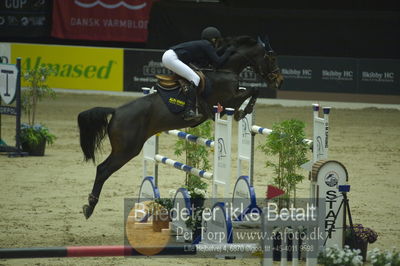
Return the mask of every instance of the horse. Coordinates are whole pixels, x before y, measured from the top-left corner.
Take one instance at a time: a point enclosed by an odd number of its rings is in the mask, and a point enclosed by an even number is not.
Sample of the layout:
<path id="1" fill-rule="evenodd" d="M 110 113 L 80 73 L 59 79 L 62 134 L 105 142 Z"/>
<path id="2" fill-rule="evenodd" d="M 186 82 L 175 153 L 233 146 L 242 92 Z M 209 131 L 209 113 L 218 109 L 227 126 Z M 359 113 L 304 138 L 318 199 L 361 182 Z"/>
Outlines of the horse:
<path id="1" fill-rule="evenodd" d="M 134 100 L 117 108 L 97 107 L 81 112 L 77 117 L 80 134 L 80 145 L 86 161 L 92 160 L 95 164 L 95 151 L 99 148 L 104 138 L 107 134 L 111 145 L 111 152 L 107 158 L 97 166 L 95 180 L 92 190 L 88 198 L 88 204 L 83 205 L 83 213 L 86 219 L 91 216 L 98 201 L 105 181 L 115 172 L 133 158 L 139 154 L 146 140 L 155 134 L 167 130 L 193 127 L 209 119 L 213 119 L 212 107 L 218 104 L 235 109 L 234 117 L 237 121 L 241 119 L 247 114 L 252 112 L 259 92 L 257 88 L 239 89 L 239 75 L 245 67 L 250 67 L 265 80 L 270 88 L 277 90 L 283 82 L 283 78 L 278 66 L 276 56 L 267 39 L 257 39 L 247 36 L 240 36 L 222 40 L 222 47 L 230 45 L 234 47 L 235 51 L 219 69 L 206 69 L 202 71 L 212 86 L 211 94 L 206 97 L 198 96 L 198 111 L 201 116 L 198 120 L 185 121 L 181 114 L 174 114 L 169 111 L 157 92 Z M 238 110 L 243 102 L 251 97 L 250 101 L 244 110 Z"/>

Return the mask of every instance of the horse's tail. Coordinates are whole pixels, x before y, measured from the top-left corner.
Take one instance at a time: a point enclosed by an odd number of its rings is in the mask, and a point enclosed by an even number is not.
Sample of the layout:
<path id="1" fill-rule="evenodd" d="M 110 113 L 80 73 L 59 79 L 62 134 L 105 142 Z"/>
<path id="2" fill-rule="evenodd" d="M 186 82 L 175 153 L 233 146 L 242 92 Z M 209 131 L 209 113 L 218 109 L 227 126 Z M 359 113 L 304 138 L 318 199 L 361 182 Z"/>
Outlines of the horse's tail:
<path id="1" fill-rule="evenodd" d="M 80 142 L 81 148 L 84 154 L 85 161 L 92 159 L 95 163 L 95 151 L 100 147 L 101 143 L 107 132 L 108 120 L 108 115 L 114 113 L 115 109 L 114 108 L 97 107 L 81 112 L 78 116 L 78 124 L 80 132 Z"/>

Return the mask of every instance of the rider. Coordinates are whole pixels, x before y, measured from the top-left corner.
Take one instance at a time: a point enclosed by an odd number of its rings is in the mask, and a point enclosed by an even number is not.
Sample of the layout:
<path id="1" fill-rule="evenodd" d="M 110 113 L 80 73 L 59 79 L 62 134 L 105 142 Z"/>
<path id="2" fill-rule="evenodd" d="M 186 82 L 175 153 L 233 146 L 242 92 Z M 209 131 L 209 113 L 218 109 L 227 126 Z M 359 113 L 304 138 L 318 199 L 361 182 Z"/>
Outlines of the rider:
<path id="1" fill-rule="evenodd" d="M 211 64 L 217 67 L 221 66 L 233 52 L 233 48 L 227 48 L 222 56 L 218 56 L 216 49 L 218 47 L 221 35 L 218 29 L 214 27 L 207 27 L 202 31 L 200 40 L 186 42 L 173 46 L 162 55 L 162 62 L 165 67 L 188 80 L 190 84 L 187 89 L 187 99 L 185 107 L 184 118 L 186 121 L 200 118 L 195 113 L 196 89 L 200 81 L 200 77 L 187 65 L 191 63 L 200 67 L 204 67 Z"/>

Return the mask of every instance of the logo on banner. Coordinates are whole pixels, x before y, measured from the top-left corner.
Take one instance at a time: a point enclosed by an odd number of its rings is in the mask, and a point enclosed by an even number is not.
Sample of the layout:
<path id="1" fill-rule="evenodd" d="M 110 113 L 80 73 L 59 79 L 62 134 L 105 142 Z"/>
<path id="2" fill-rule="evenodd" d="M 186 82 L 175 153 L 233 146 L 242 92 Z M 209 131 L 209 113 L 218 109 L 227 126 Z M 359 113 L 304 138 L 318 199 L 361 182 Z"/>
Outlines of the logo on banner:
<path id="1" fill-rule="evenodd" d="M 16 66 L 17 65 L 4 64 L 0 64 L 0 92 L 1 98 L 6 104 L 10 104 L 13 102 L 16 95 L 17 85 L 18 70 Z"/>
<path id="2" fill-rule="evenodd" d="M 282 68 L 282 74 L 283 74 L 285 79 L 312 79 L 312 69 L 298 69 L 292 68 L 286 69 L 288 68 Z"/>
<path id="3" fill-rule="evenodd" d="M 374 72 L 362 71 L 361 76 L 362 74 L 362 81 L 384 82 L 394 82 L 395 78 L 395 73 L 393 72 Z"/>
<path id="4" fill-rule="evenodd" d="M 330 187 L 334 187 L 338 184 L 339 180 L 339 177 L 337 173 L 333 171 L 331 171 L 327 173 L 325 177 L 325 184 Z"/>
<path id="5" fill-rule="evenodd" d="M 161 62 L 150 60 L 145 66 L 144 64 L 142 68 L 143 70 L 143 75 L 146 76 L 153 76 L 157 74 L 167 75 L 171 75 L 172 73 L 172 72 L 163 66 Z"/>
<path id="6" fill-rule="evenodd" d="M 123 51 L 122 49 L 93 48 L 87 47 L 38 45 L 12 44 L 13 57 L 11 61 L 15 60 L 15 54 L 23 58 L 22 64 L 22 68 L 28 70 L 37 69 L 43 67 L 49 68 L 52 72 L 48 80 L 49 86 L 57 88 L 106 90 L 122 91 Z"/>
<path id="7" fill-rule="evenodd" d="M 133 10 L 137 10 L 145 8 L 147 4 L 146 3 L 145 1 L 144 3 L 137 5 L 131 5 L 122 0 L 123 1 L 117 2 L 119 3 L 109 4 L 105 3 L 101 0 L 97 0 L 90 2 L 90 1 L 87 3 L 81 1 L 83 0 L 75 0 L 75 4 L 81 7 L 86 8 L 91 8 L 99 5 L 107 9 L 114 9 L 118 8 L 122 6 L 128 9 Z"/>
<path id="8" fill-rule="evenodd" d="M 333 80 L 348 81 L 352 81 L 353 79 L 353 71 L 347 70 L 340 71 L 336 70 L 327 70 L 323 69 L 322 72 L 322 79 L 325 80 Z"/>
<path id="9" fill-rule="evenodd" d="M 253 87 L 266 88 L 267 86 L 266 82 L 260 81 L 258 83 L 256 74 L 250 67 L 246 67 L 240 74 L 240 78 L 239 85 L 245 87 Z"/>
<path id="10" fill-rule="evenodd" d="M 225 143 L 223 138 L 219 138 L 217 141 L 218 147 L 218 159 L 219 161 L 226 157 L 227 155 Z"/>
<path id="11" fill-rule="evenodd" d="M 152 4 L 152 0 L 79 0 L 67 1 L 59 0 L 54 2 L 53 15 L 52 36 L 65 39 L 78 39 L 93 40 L 116 41 L 143 42 L 147 41 L 147 29 L 149 14 Z"/>
<path id="12" fill-rule="evenodd" d="M 256 74 L 250 67 L 246 67 L 240 74 L 240 78 L 247 81 L 256 81 L 257 79 Z"/>

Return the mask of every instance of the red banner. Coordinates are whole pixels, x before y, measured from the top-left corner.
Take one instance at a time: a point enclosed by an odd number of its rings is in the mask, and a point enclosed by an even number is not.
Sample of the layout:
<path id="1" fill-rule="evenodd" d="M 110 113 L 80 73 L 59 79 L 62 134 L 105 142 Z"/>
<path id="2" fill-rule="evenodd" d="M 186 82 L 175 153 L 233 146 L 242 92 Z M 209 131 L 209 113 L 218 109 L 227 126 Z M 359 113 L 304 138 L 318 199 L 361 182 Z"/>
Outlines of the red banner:
<path id="1" fill-rule="evenodd" d="M 53 19 L 52 36 L 57 38 L 90 40 L 111 41 L 146 42 L 147 38 L 147 26 L 152 3 L 152 0 L 54 0 L 53 11 Z"/>

